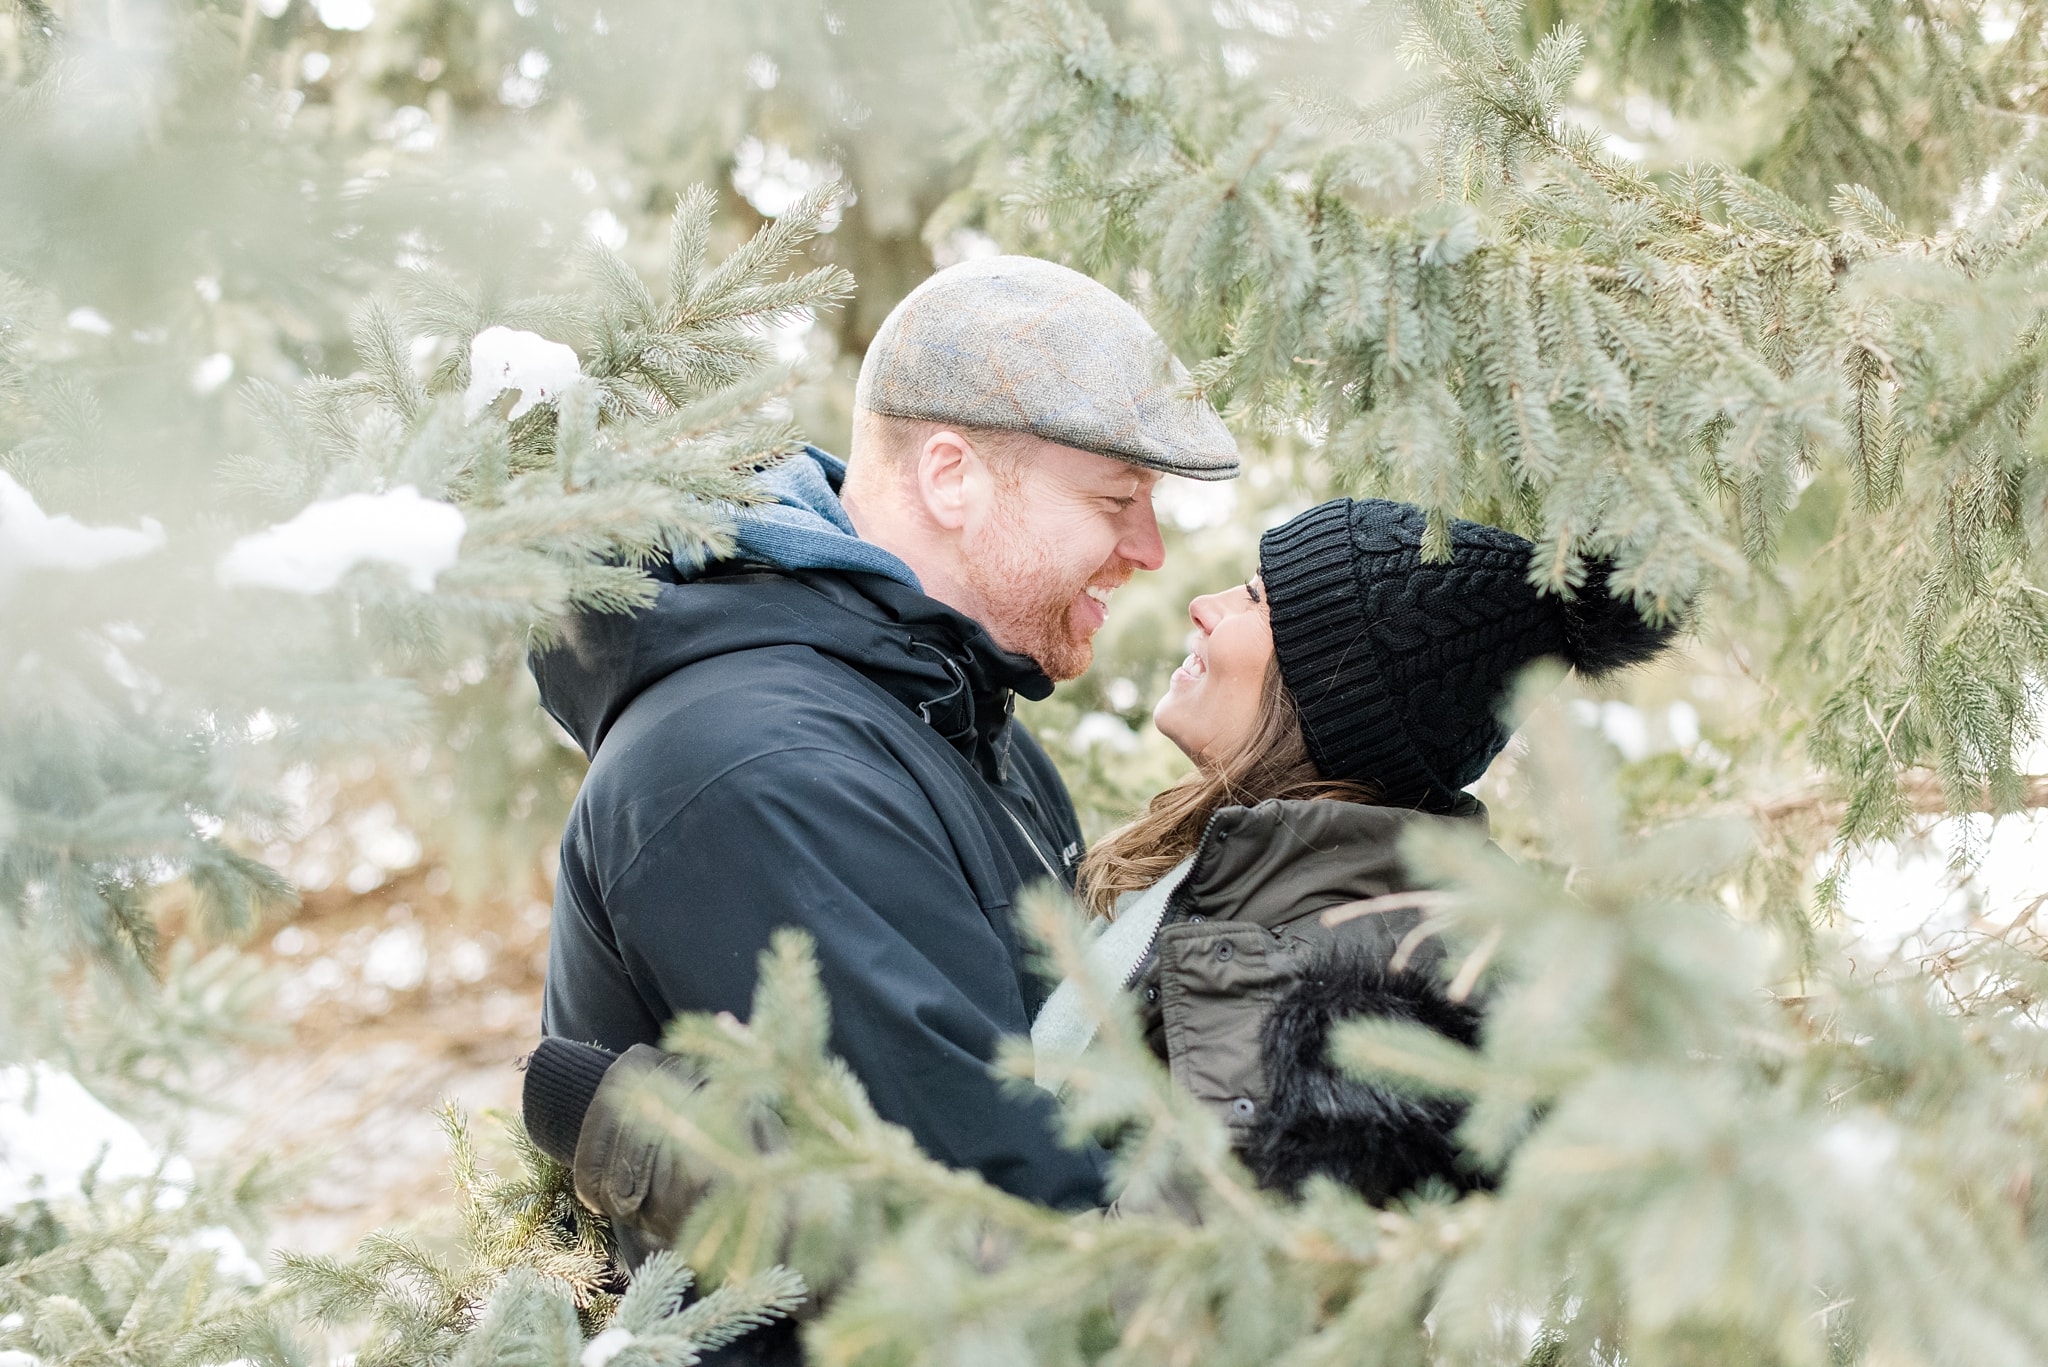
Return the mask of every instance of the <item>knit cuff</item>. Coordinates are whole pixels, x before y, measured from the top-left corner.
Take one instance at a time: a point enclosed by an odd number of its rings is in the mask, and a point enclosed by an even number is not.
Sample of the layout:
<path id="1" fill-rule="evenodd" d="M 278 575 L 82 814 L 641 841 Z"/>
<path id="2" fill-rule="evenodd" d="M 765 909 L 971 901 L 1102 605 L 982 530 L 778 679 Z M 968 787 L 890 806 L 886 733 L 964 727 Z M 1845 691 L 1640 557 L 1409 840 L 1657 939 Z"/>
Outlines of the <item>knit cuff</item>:
<path id="1" fill-rule="evenodd" d="M 601 1048 L 554 1037 L 544 1037 L 528 1060 L 523 1088 L 522 1109 L 527 1130 L 537 1147 L 564 1166 L 573 1166 L 577 1142 L 584 1118 L 601 1082 L 617 1056 Z"/>

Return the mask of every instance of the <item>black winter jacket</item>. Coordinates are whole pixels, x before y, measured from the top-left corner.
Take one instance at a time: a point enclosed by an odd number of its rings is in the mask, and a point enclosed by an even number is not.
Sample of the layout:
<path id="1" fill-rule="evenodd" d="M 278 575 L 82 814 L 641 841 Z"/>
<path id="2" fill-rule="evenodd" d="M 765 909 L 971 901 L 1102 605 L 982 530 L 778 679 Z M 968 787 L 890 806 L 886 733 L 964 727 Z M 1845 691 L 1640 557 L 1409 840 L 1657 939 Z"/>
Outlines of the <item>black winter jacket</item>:
<path id="1" fill-rule="evenodd" d="M 977 623 L 912 589 L 873 574 L 733 568 L 688 581 L 664 566 L 657 603 L 638 614 L 579 618 L 560 643 L 531 660 L 545 706 L 593 759 L 563 837 L 542 1023 L 547 1034 L 618 1051 L 658 1042 L 666 1022 L 682 1011 L 749 1012 L 758 957 L 777 927 L 798 926 L 812 937 L 832 1010 L 831 1048 L 860 1077 L 880 1116 L 904 1126 L 930 1155 L 1020 1196 L 1066 1209 L 1102 1203 L 1103 1155 L 1058 1142 L 1050 1099 L 1007 1089 L 988 1068 L 1003 1035 L 1024 1035 L 1045 991 L 1020 952 L 1011 910 L 1020 886 L 1050 877 L 1069 883 L 1082 844 L 1071 802 L 1047 757 L 1011 715 L 1012 692 L 1043 698 L 1051 684 L 1029 660 L 1003 652 Z"/>

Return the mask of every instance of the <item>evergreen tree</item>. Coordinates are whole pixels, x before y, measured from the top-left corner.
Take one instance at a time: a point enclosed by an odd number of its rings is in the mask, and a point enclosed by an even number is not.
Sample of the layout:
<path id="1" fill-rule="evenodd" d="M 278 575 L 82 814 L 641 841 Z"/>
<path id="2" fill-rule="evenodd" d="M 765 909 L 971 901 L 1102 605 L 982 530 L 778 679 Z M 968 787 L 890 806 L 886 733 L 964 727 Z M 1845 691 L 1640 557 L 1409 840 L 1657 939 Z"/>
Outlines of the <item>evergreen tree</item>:
<path id="1" fill-rule="evenodd" d="M 253 1234 L 275 1193 L 259 1168 L 197 1184 L 87 1182 L 81 1202 L 23 1204 L 0 1219 L 0 1349 L 49 1366 L 242 1362 L 268 1367 L 298 1367 L 328 1359 L 318 1348 L 321 1327 L 366 1324 L 370 1332 L 350 1360 L 360 1365 L 519 1362 L 572 1367 L 598 1357 L 627 1364 L 686 1364 L 794 1307 L 804 1295 L 800 1278 L 779 1268 L 692 1300 L 693 1273 L 671 1254 L 657 1255 L 621 1295 L 609 1290 L 605 1231 L 575 1202 L 566 1172 L 537 1151 L 511 1121 L 518 1172 L 497 1177 L 483 1164 L 463 1116 L 449 1108 L 441 1117 L 449 1140 L 460 1227 L 453 1249 L 436 1249 L 406 1234 L 379 1231 L 346 1259 L 285 1254 L 276 1280 L 252 1282 L 222 1259 L 237 1233 Z"/>
<path id="2" fill-rule="evenodd" d="M 270 457 L 235 466 L 236 482 L 256 504 L 297 510 L 289 521 L 212 548 L 157 594 L 110 589 L 137 624 L 119 639 L 201 645 L 256 632 L 265 648 L 324 643 L 332 677 L 263 668 L 252 648 L 232 689 L 212 677 L 218 657 L 172 685 L 141 688 L 79 629 L 80 591 L 9 643 L 21 672 L 57 675 L 8 714 L 25 741 L 6 753 L 12 821 L 3 834 L 15 971 L 57 980 L 75 963 L 151 1006 L 142 1030 L 176 1019 L 179 995 L 153 996 L 148 884 L 183 878 L 200 906 L 247 911 L 249 888 L 281 890 L 275 876 L 231 848 L 226 820 L 260 820 L 261 801 L 220 802 L 242 791 L 231 763 L 248 729 L 208 724 L 216 707 L 312 723 L 360 702 L 379 665 L 392 670 L 369 695 L 381 717 L 406 700 L 393 675 L 470 634 L 541 631 L 565 612 L 624 610 L 652 592 L 641 567 L 650 557 L 717 552 L 750 472 L 795 446 L 788 420 L 763 405 L 788 384 L 762 333 L 779 315 L 832 303 L 847 283 L 833 266 L 785 279 L 788 262 L 830 203 L 829 189 L 797 205 L 723 262 L 706 262 L 710 198 L 689 196 L 675 216 L 668 297 L 659 303 L 625 263 L 597 248 L 588 297 L 494 304 L 444 278 L 422 279 L 412 309 L 427 326 L 485 335 L 424 382 L 412 372 L 408 338 L 392 312 L 374 303 L 359 313 L 357 343 L 371 370 L 348 380 L 313 380 L 295 392 L 257 385 L 250 399 L 274 434 Z M 577 1361 L 592 1340 L 629 1360 L 685 1362 L 795 1303 L 801 1283 L 776 1270 L 684 1305 L 692 1274 L 677 1261 L 656 1265 L 621 1299 L 604 1295 L 602 1234 L 575 1214 L 565 1175 L 522 1142 L 526 1179 L 493 1180 L 451 1117 L 465 1253 L 451 1264 L 404 1235 L 374 1235 L 352 1260 L 290 1258 L 276 1287 L 221 1285 L 212 1250 L 195 1240 L 212 1208 L 178 1183 L 15 1212 L 0 1250 L 0 1341 L 20 1342 L 45 1362 L 305 1361 L 290 1327 L 297 1292 L 320 1319 L 367 1318 L 375 1331 L 358 1362 Z M 87 564 L 96 530 L 49 520 L 14 484 L 7 532 L 38 554 L 12 565 L 25 579 L 88 572 L 98 585 L 127 566 Z M 155 699 L 186 728 L 179 741 L 131 737 L 115 708 L 55 705 L 67 689 L 90 696 L 108 679 Z M 67 377 L 26 359 L 10 376 L 30 411 Z M 61 1055 L 78 1043 L 61 1029 L 25 1039 L 13 1060 Z M 40 982 L 9 1009 L 62 1015 L 63 1002 Z M 586 356 L 500 321 L 537 321 L 586 343 Z M 492 345 L 511 348 L 505 374 L 470 374 Z M 131 1035 L 130 1053 L 161 1067 L 167 1042 Z M 58 676 L 35 647 L 66 650 L 74 672 Z M 389 534 L 432 511 L 424 537 Z M 434 541 L 451 518 L 461 544 Z"/>
<path id="3" fill-rule="evenodd" d="M 260 835 L 268 799 L 232 766 L 260 711 L 266 728 L 387 727 L 417 699 L 404 674 L 440 670 L 467 639 L 516 640 L 571 610 L 626 610 L 652 593 L 641 567 L 650 556 L 717 551 L 750 471 L 798 444 L 772 402 L 790 383 L 763 332 L 784 316 L 835 302 L 847 289 L 845 273 L 828 265 L 785 280 L 784 269 L 832 200 L 827 187 L 789 210 L 722 263 L 706 263 L 711 203 L 702 193 L 686 198 L 675 215 L 668 298 L 660 303 L 615 253 L 591 247 L 592 292 L 580 299 L 494 300 L 434 274 L 415 281 L 412 308 L 424 327 L 458 336 L 461 346 L 424 382 L 412 370 L 410 336 L 383 303 L 358 311 L 355 341 L 369 368 L 349 380 L 315 379 L 292 391 L 254 382 L 247 400 L 271 440 L 268 452 L 226 467 L 245 504 L 279 524 L 230 544 L 223 528 L 164 550 L 165 532 L 88 528 L 48 516 L 10 475 L 9 534 L 23 548 L 8 567 L 17 688 L 6 713 L 8 817 L 0 863 L 18 965 L 86 961 L 138 984 L 154 960 L 148 889 L 176 877 L 191 887 L 200 932 L 227 937 L 248 930 L 261 899 L 289 895 L 277 876 L 221 838 L 231 822 Z M 90 413 L 98 404 L 83 368 L 54 359 L 25 306 L 6 327 L 13 468 L 32 478 L 65 406 Z M 471 337 L 492 328 L 511 352 L 506 390 L 470 373 Z M 29 592 L 39 576 L 87 571 L 89 587 L 53 598 Z M 587 361 L 566 345 L 504 323 L 534 321 L 585 344 Z M 140 584 L 130 560 L 144 553 L 159 560 Z M 27 993 L 26 1009 L 49 1010 L 48 993 Z M 210 580 L 255 586 L 224 593 Z M 346 593 L 304 600 L 341 582 Z"/>
<path id="4" fill-rule="evenodd" d="M 51 1060 L 136 1100 L 135 1084 L 177 1100 L 192 1052 L 241 1031 L 263 986 L 225 950 L 201 957 L 193 945 L 242 937 L 294 890 L 245 851 L 275 827 L 277 772 L 293 760 L 417 731 L 430 716 L 423 691 L 469 657 L 516 661 L 524 641 L 568 612 L 619 610 L 645 600 L 649 558 L 717 552 L 752 472 L 798 444 L 785 399 L 796 377 L 775 355 L 775 328 L 845 297 L 850 281 L 837 266 L 789 269 L 839 193 L 822 185 L 724 256 L 713 253 L 713 196 L 694 190 L 675 208 L 661 294 L 601 243 L 582 249 L 580 282 L 526 298 L 507 290 L 505 270 L 470 280 L 412 263 L 351 312 L 352 376 L 224 388 L 232 358 L 205 350 L 217 320 L 189 317 L 191 239 L 138 243 L 124 308 L 72 292 L 103 263 L 73 255 L 57 224 L 91 198 L 105 166 L 60 161 L 81 143 L 133 173 L 164 137 L 224 186 L 259 193 L 246 222 L 208 226 L 260 237 L 240 267 L 272 326 L 288 327 L 295 250 L 280 225 L 302 214 L 256 191 L 285 162 L 329 177 L 346 162 L 322 138 L 279 127 L 271 92 L 232 77 L 218 14 L 202 8 L 151 34 L 80 31 L 39 6 L 20 9 L 1 155 L 37 193 L 17 203 L 0 296 L 0 660 L 12 686 L 0 720 L 0 919 L 10 991 L 0 1009 L 0 1076 L 29 1078 L 31 1061 Z M 785 1304 L 795 1285 L 780 1275 L 682 1307 L 690 1274 L 672 1267 L 616 1304 L 592 1294 L 592 1235 L 567 1246 L 551 1232 L 566 1197 L 559 1171 L 508 1189 L 486 1180 L 460 1146 L 469 1254 L 450 1265 L 393 1235 L 346 1263 L 296 1262 L 285 1281 L 252 1288 L 222 1274 L 206 1237 L 221 1203 L 207 1183 L 96 1184 L 8 1212 L 0 1261 L 0 1346 L 49 1362 L 306 1361 L 298 1309 L 367 1315 L 396 1361 L 543 1351 L 575 1361 L 590 1335 L 636 1336 L 646 1361 L 685 1361 Z M 163 105 L 133 100 L 101 65 L 159 58 L 175 79 Z M 359 238 L 361 196 L 338 193 L 311 240 Z M 81 132 L 80 119 L 141 113 L 157 125 Z M 159 952 L 164 920 L 184 932 L 173 953 Z M 229 87 L 226 127 L 205 102 Z M 200 275 L 202 304 L 222 281 Z"/>
<path id="5" fill-rule="evenodd" d="M 2039 57 L 2039 15 L 2030 5 L 2011 10 L 1966 4 L 1753 5 L 1743 1 L 1694 4 L 1652 0 L 1584 4 L 1567 2 L 1529 5 L 1523 22 L 1527 42 L 1539 40 L 1561 23 L 1585 33 L 1599 106 L 1656 146 L 1660 119 L 1639 116 L 1644 95 L 1694 116 L 1689 130 L 1666 124 L 1675 139 L 1709 141 L 1705 149 L 1814 209 L 1825 209 L 1841 184 L 1863 184 L 1915 226 L 1931 227 L 1945 217 L 1955 184 L 1980 174 L 2013 143 L 2036 95 L 2028 74 Z M 1733 139 L 1704 131 L 1709 123 L 1731 122 L 1740 130 Z M 1639 98 L 1637 119 L 1625 115 L 1629 96 Z"/>
<path id="6" fill-rule="evenodd" d="M 694 1273 L 673 1253 L 656 1254 L 621 1295 L 606 1288 L 614 1280 L 603 1226 L 576 1202 L 567 1172 L 532 1145 L 514 1121 L 509 1122 L 522 1171 L 513 1179 L 494 1177 L 482 1164 L 462 1115 L 448 1108 L 441 1117 L 450 1141 L 462 1234 L 459 1261 L 451 1262 L 406 1235 L 372 1234 L 347 1260 L 285 1255 L 281 1281 L 309 1299 L 315 1315 L 329 1323 L 369 1319 L 374 1332 L 355 1357 L 359 1367 L 421 1363 L 488 1364 L 513 1360 L 568 1367 L 594 1352 L 630 1364 L 685 1363 L 794 1308 L 804 1298 L 801 1279 L 776 1267 L 690 1302 Z"/>
<path id="7" fill-rule="evenodd" d="M 707 191 L 685 193 L 660 252 L 589 246 L 575 278 L 555 266 L 610 168 L 662 213 L 746 119 L 661 116 L 607 142 L 578 112 L 620 115 L 697 35 L 654 8 L 395 6 L 352 32 L 305 5 L 96 10 L 17 1 L 0 53 L 0 182 L 0 312 L 0 964 L 0 1068 L 44 1059 L 175 1095 L 181 1057 L 236 1030 L 247 970 L 190 945 L 244 932 L 293 891 L 247 852 L 278 819 L 273 779 L 285 762 L 423 736 L 435 776 L 478 775 L 473 812 L 575 776 L 510 681 L 529 631 L 644 601 L 648 557 L 718 550 L 749 473 L 799 439 L 772 329 L 846 296 L 844 265 L 882 260 L 849 344 L 925 263 L 906 230 L 962 173 L 916 102 L 881 107 L 964 35 L 999 34 L 972 183 L 926 224 L 935 248 L 969 226 L 1102 272 L 1142 301 L 1257 446 L 1270 502 L 1338 488 L 1390 493 L 1530 531 L 1557 590 L 1609 553 L 1640 600 L 1753 657 L 1769 704 L 1722 771 L 1614 779 L 1598 746 L 1546 712 L 1503 817 L 1530 835 L 1519 871 L 1420 846 L 1458 989 L 1490 993 L 1481 1048 L 1360 1027 L 1337 1046 L 1352 1067 L 1474 1102 L 1464 1143 L 1503 1178 L 1490 1196 L 1426 1192 L 1388 1211 L 1323 1185 L 1292 1201 L 1254 1187 L 1217 1127 L 1154 1064 L 1117 994 L 1095 983 L 1102 1046 L 1073 1066 L 1068 1123 L 1116 1145 L 1124 1196 L 1114 1219 L 1050 1214 L 926 1160 L 824 1052 L 828 1008 L 797 941 L 768 957 L 751 1025 L 686 1018 L 669 1037 L 708 1077 L 697 1093 L 650 1097 L 654 1117 L 711 1185 L 676 1249 L 618 1288 L 559 1171 L 526 1150 L 523 1176 L 493 1178 L 453 1125 L 462 1231 L 452 1250 L 394 1233 L 251 1287 L 230 1274 L 207 1231 L 252 1228 L 264 1174 L 99 1184 L 0 1216 L 0 1349 L 51 1362 L 311 1362 L 324 1324 L 368 1326 L 361 1362 L 682 1362 L 803 1298 L 818 1361 L 2028 1363 L 2042 1356 L 2040 947 L 2024 925 L 1872 978 L 1803 915 L 1813 850 L 1896 830 L 1909 812 L 2039 803 L 2014 758 L 2036 729 L 2043 655 L 2036 263 L 2047 201 L 2017 126 L 2037 98 L 2041 18 L 1939 6 L 1562 5 L 1553 12 L 1420 0 L 1400 28 L 1419 80 L 1390 92 L 1352 5 L 1028 6 L 929 25 L 884 64 L 903 13 L 715 15 L 709 74 L 800 155 L 854 169 L 859 206 L 817 190 L 766 221 Z M 1722 162 L 1631 161 L 1593 124 L 1644 91 L 1679 108 L 1675 148 L 1740 98 L 1791 114 L 1725 131 Z M 1111 662 L 1140 680 L 1175 635 L 1163 608 L 1112 641 Z M 1032 913 L 1056 971 L 1080 965 L 1072 914 L 1048 900 Z M 1098 749 L 1103 817 L 1159 779 Z M 1649 820 L 1702 800 L 1764 816 L 1761 860 L 1727 819 Z M 642 74 L 606 90 L 608 40 L 628 33 Z M 1202 569 L 1248 553 L 1242 525 L 1203 542 Z M 1099 678 L 1060 704 L 1137 713 Z M 832 265 L 812 238 L 838 212 Z"/>
<path id="8" fill-rule="evenodd" d="M 1825 214 L 1725 165 L 1704 163 L 1656 176 L 1612 152 L 1565 108 L 1586 59 L 1582 31 L 1558 28 L 1523 54 L 1514 10 L 1432 2 L 1412 6 L 1404 43 L 1421 76 L 1368 107 L 1300 90 L 1277 101 L 1214 66 L 1175 67 L 1078 8 L 1020 5 L 991 61 L 1007 98 L 993 110 L 978 188 L 952 211 L 1129 283 L 1177 345 L 1201 360 L 1196 383 L 1245 425 L 1309 431 L 1337 486 L 1415 499 L 1434 514 L 1489 518 L 1533 537 L 1545 586 L 1569 592 L 1592 554 L 1616 559 L 1619 583 L 1649 612 L 1678 615 L 1716 594 L 1706 619 L 1762 619 L 1775 735 L 1796 738 L 1848 796 L 1844 839 L 1895 833 L 1907 815 L 1910 769 L 1932 767 L 1954 808 L 2009 810 L 2026 798 L 2014 756 L 2035 735 L 2048 617 L 2043 615 L 2034 313 L 2010 304 L 2030 295 L 2044 201 L 2020 145 L 1938 234 L 1913 234 L 1869 187 L 1842 184 Z M 1955 164 L 1928 168 L 1921 192 L 1953 196 Z M 1426 134 L 1412 145 L 1386 135 L 1412 119 Z M 1988 146 L 2001 121 L 1976 104 Z"/>

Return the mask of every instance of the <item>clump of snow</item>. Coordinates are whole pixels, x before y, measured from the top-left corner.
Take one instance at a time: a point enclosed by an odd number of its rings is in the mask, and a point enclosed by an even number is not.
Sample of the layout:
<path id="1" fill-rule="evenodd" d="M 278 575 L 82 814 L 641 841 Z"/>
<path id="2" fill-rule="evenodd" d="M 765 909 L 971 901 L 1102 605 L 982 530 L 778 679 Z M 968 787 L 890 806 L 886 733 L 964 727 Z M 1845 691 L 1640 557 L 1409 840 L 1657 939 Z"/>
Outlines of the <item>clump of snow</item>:
<path id="1" fill-rule="evenodd" d="M 422 498 L 413 486 L 403 486 L 380 494 L 353 494 L 312 504 L 288 521 L 238 539 L 217 563 L 216 574 L 222 584 L 268 587 L 309 594 L 327 592 L 356 565 L 371 561 L 390 564 L 404 571 L 413 590 L 430 593 L 439 573 L 455 563 L 466 525 L 461 511 L 448 503 Z"/>
<path id="2" fill-rule="evenodd" d="M 1889 1123 L 1870 1117 L 1851 1117 L 1836 1122 L 1821 1134 L 1816 1144 L 1823 1156 L 1836 1171 L 1855 1184 L 1868 1185 L 1876 1181 L 1897 1155 L 1900 1145 L 1898 1132 Z"/>
<path id="3" fill-rule="evenodd" d="M 82 1177 L 97 1163 L 100 1180 L 144 1179 L 158 1173 L 176 1186 L 190 1183 L 191 1167 L 178 1158 L 169 1161 L 130 1123 L 95 1098 L 72 1076 L 41 1062 L 28 1066 L 0 1066 L 0 1210 L 33 1199 L 63 1200 L 80 1198 Z"/>
<path id="4" fill-rule="evenodd" d="M 527 331 L 495 325 L 476 334 L 470 346 L 471 381 L 465 395 L 465 411 L 472 419 L 493 403 L 506 390 L 519 390 L 519 398 L 506 416 L 515 420 L 537 404 L 553 401 L 582 374 L 574 349 Z"/>
<path id="5" fill-rule="evenodd" d="M 1140 747 L 1138 737 L 1120 717 L 1107 712 L 1090 712 L 1082 717 L 1069 735 L 1069 744 L 1074 751 L 1084 753 L 1099 745 L 1117 753 L 1132 753 Z"/>
<path id="6" fill-rule="evenodd" d="M 584 1347 L 579 1359 L 580 1367 L 605 1367 L 615 1357 L 636 1340 L 631 1331 L 619 1326 L 613 1326 L 601 1332 Z"/>
<path id="7" fill-rule="evenodd" d="M 375 7 L 371 0 L 315 0 L 315 9 L 321 23 L 333 31 L 360 31 L 369 27 L 375 16 Z"/>
<path id="8" fill-rule="evenodd" d="M 84 1176 L 91 1171 L 102 1184 L 156 1177 L 156 1202 L 161 1210 L 182 1206 L 193 1183 L 193 1163 L 164 1153 L 69 1074 L 45 1064 L 12 1064 L 0 1069 L 0 1212 L 27 1201 L 77 1201 L 84 1196 Z M 263 1268 L 232 1230 L 209 1225 L 175 1240 L 173 1252 L 210 1252 L 221 1276 L 253 1287 L 264 1280 Z M 0 1353 L 0 1367 L 14 1367 L 36 1359 Z"/>
<path id="9" fill-rule="evenodd" d="M 132 694 L 146 696 L 158 694 L 162 689 L 161 681 L 135 664 L 121 647 L 138 643 L 144 638 L 128 624 L 112 624 L 101 636 L 87 634 L 86 639 L 96 646 L 103 666 L 111 679 Z M 118 631 L 114 628 L 128 626 L 128 631 Z"/>
<path id="10" fill-rule="evenodd" d="M 235 362 L 228 353 L 219 352 L 209 355 L 197 364 L 189 377 L 190 386 L 196 394 L 203 396 L 212 394 L 228 382 L 235 374 Z"/>
<path id="11" fill-rule="evenodd" d="M 66 324 L 70 329 L 98 336 L 108 336 L 113 332 L 113 325 L 101 312 L 89 306 L 81 306 L 74 309 L 67 315 Z"/>
<path id="12" fill-rule="evenodd" d="M 425 980 L 428 966 L 428 951 L 424 933 L 416 924 L 407 923 L 387 928 L 372 942 L 363 962 L 362 975 L 366 982 L 395 991 L 407 991 L 417 987 Z"/>
<path id="13" fill-rule="evenodd" d="M 1914 838 L 1873 843 L 1859 849 L 1849 860 L 1839 887 L 1844 920 L 1860 958 L 1876 958 L 1895 953 L 1910 956 L 1936 952 L 1951 939 L 1972 929 L 2005 925 L 2031 916 L 2048 883 L 2048 811 L 2028 811 L 1995 818 L 1980 814 L 1942 817 Z M 2041 773 L 2038 760 L 2021 768 Z"/>
<path id="14" fill-rule="evenodd" d="M 85 571 L 153 552 L 165 545 L 165 531 L 155 519 L 144 518 L 139 529 L 86 526 L 69 515 L 50 516 L 42 510 L 32 495 L 5 472 L 0 472 L 0 588 L 21 571 L 44 569 Z"/>
<path id="15" fill-rule="evenodd" d="M 618 251 L 624 247 L 629 237 L 628 229 L 615 213 L 606 208 L 597 208 L 587 215 L 582 222 L 583 231 L 590 239 L 611 250 Z"/>
<path id="16" fill-rule="evenodd" d="M 206 1226 L 176 1240 L 172 1247 L 174 1252 L 204 1250 L 212 1253 L 218 1273 L 226 1279 L 248 1286 L 261 1285 L 267 1278 L 262 1264 L 252 1257 L 239 1237 L 223 1226 Z M 231 1362 L 222 1367 L 235 1367 Z"/>
<path id="17" fill-rule="evenodd" d="M 813 163 L 794 155 L 789 146 L 748 135 L 735 148 L 731 179 L 734 187 L 762 216 L 778 217 L 820 186 L 841 179 L 842 169 L 834 162 Z M 834 206 L 820 220 L 821 231 L 830 232 L 839 224 L 840 210 Z"/>

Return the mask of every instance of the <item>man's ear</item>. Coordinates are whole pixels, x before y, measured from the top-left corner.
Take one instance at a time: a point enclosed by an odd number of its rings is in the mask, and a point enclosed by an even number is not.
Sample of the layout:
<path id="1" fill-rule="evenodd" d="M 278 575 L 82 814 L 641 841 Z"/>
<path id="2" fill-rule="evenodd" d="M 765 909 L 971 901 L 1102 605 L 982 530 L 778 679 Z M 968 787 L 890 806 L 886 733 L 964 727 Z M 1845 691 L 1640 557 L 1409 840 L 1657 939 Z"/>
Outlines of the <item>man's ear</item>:
<path id="1" fill-rule="evenodd" d="M 917 455 L 916 486 L 928 516 L 944 530 L 959 532 L 975 520 L 994 494 L 994 481 L 985 461 L 964 436 L 949 429 L 941 429 L 929 435 Z"/>

